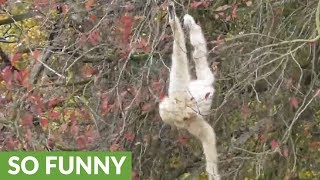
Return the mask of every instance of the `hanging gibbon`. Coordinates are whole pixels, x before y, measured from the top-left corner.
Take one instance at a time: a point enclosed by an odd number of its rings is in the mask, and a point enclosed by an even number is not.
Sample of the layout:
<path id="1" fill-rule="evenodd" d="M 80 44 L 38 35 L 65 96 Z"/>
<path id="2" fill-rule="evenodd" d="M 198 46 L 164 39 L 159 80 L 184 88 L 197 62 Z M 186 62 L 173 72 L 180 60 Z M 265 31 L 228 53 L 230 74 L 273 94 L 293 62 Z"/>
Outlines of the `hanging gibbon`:
<path id="1" fill-rule="evenodd" d="M 217 154 L 215 133 L 212 127 L 204 120 L 204 116 L 210 112 L 214 89 L 213 85 L 215 78 L 209 67 L 207 60 L 207 51 L 206 42 L 201 27 L 197 24 L 192 16 L 188 14 L 184 15 L 183 22 L 185 27 L 188 31 L 190 38 L 190 42 L 194 49 L 192 56 L 195 63 L 196 71 L 196 80 L 191 80 L 188 66 L 187 51 L 185 43 L 185 39 L 184 32 L 175 11 L 174 3 L 169 2 L 168 11 L 169 21 L 173 34 L 174 40 L 173 44 L 172 63 L 170 73 L 170 81 L 168 91 L 168 96 L 161 101 L 159 105 L 159 112 L 162 119 L 165 123 L 175 126 L 178 128 L 187 130 L 201 141 L 206 160 L 206 170 L 209 175 L 209 179 L 219 180 L 220 178 L 218 171 L 217 160 L 218 162 Z"/>

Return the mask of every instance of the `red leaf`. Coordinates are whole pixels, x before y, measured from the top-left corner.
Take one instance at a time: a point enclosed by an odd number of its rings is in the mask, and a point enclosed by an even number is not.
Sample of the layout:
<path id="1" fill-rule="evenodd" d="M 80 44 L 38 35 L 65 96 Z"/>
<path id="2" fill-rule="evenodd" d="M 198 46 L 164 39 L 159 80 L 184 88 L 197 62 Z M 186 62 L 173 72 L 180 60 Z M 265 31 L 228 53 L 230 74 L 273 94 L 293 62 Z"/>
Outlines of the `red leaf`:
<path id="1" fill-rule="evenodd" d="M 75 137 L 78 135 L 79 131 L 79 127 L 75 124 L 76 125 L 71 125 L 71 129 L 70 130 L 71 134 Z"/>
<path id="2" fill-rule="evenodd" d="M 246 4 L 248 7 L 252 6 L 252 1 L 250 0 L 246 2 Z"/>
<path id="3" fill-rule="evenodd" d="M 6 3 L 8 1 L 6 0 L 0 0 L 0 5 L 2 5 Z"/>
<path id="4" fill-rule="evenodd" d="M 75 118 L 77 118 L 75 114 L 75 112 L 72 112 L 70 116 L 70 121 L 72 126 L 76 125 L 77 123 L 77 119 Z"/>
<path id="5" fill-rule="evenodd" d="M 297 98 L 295 97 L 290 97 L 289 100 L 289 104 L 291 108 L 296 109 L 299 107 L 299 103 Z"/>
<path id="6" fill-rule="evenodd" d="M 316 150 L 317 149 L 320 147 L 320 141 L 312 141 L 310 144 L 310 146 L 311 148 Z"/>
<path id="7" fill-rule="evenodd" d="M 133 26 L 133 17 L 127 15 L 120 17 L 120 22 L 122 23 L 123 27 L 122 40 L 125 46 L 126 45 L 127 45 L 129 41 L 129 37 L 130 37 Z"/>
<path id="8" fill-rule="evenodd" d="M 164 83 L 160 80 L 158 81 L 156 81 L 152 82 L 152 86 L 153 90 L 157 91 L 161 91 L 164 85 Z"/>
<path id="9" fill-rule="evenodd" d="M 108 99 L 108 95 L 104 93 L 100 94 L 101 97 L 99 97 L 103 100 L 104 100 Z"/>
<path id="10" fill-rule="evenodd" d="M 76 142 L 77 145 L 79 149 L 85 149 L 87 145 L 87 141 L 86 137 L 82 135 L 82 136 L 77 137 Z"/>
<path id="11" fill-rule="evenodd" d="M 88 0 L 86 4 L 85 5 L 86 10 L 89 11 L 90 11 L 95 2 L 94 0 Z"/>
<path id="12" fill-rule="evenodd" d="M 30 128 L 28 128 L 25 134 L 25 139 L 28 144 L 32 144 L 32 132 Z"/>
<path id="13" fill-rule="evenodd" d="M 101 37 L 99 31 L 96 29 L 94 29 L 89 35 L 89 39 L 90 43 L 94 46 L 99 45 L 97 44 L 101 41 Z"/>
<path id="14" fill-rule="evenodd" d="M 222 36 L 221 33 L 214 42 L 213 40 L 213 43 L 218 46 L 220 46 L 224 44 L 225 40 Z"/>
<path id="15" fill-rule="evenodd" d="M 87 40 L 87 36 L 84 34 L 83 33 L 80 37 L 80 46 L 82 46 L 86 44 Z"/>
<path id="16" fill-rule="evenodd" d="M 20 53 L 15 53 L 13 57 L 11 58 L 11 62 L 12 64 L 16 64 L 16 62 L 20 61 L 22 58 L 22 54 Z"/>
<path id="17" fill-rule="evenodd" d="M 81 74 L 83 78 L 89 78 L 93 76 L 95 73 L 96 75 L 96 70 L 91 66 L 88 64 L 84 64 L 86 65 L 82 66 L 81 70 Z"/>
<path id="18" fill-rule="evenodd" d="M 94 14 L 91 14 L 89 17 L 89 18 L 91 22 L 95 22 L 97 18 L 98 17 Z"/>
<path id="19" fill-rule="evenodd" d="M 60 112 L 59 112 L 55 110 L 54 110 L 50 113 L 49 117 L 52 119 L 58 119 L 60 116 Z"/>
<path id="20" fill-rule="evenodd" d="M 47 142 L 47 145 L 50 150 L 52 150 L 54 148 L 55 144 L 55 139 L 51 137 L 50 137 Z"/>
<path id="21" fill-rule="evenodd" d="M 11 137 L 9 137 L 6 142 L 5 145 L 8 151 L 9 150 L 13 150 L 19 145 L 19 141 L 15 138 Z"/>
<path id="22" fill-rule="evenodd" d="M 67 4 L 63 4 L 62 7 L 62 11 L 65 15 L 66 14 L 69 12 L 69 6 Z"/>
<path id="23" fill-rule="evenodd" d="M 56 107 L 59 103 L 63 101 L 62 99 L 55 98 L 48 101 L 48 108 L 50 109 Z"/>
<path id="24" fill-rule="evenodd" d="M 143 103 L 143 105 L 141 107 L 141 111 L 144 113 L 150 112 L 153 108 L 153 103 L 149 103 L 151 102 L 147 103 Z"/>
<path id="25" fill-rule="evenodd" d="M 190 139 L 191 138 L 185 135 L 181 135 L 179 136 L 178 137 L 179 144 L 180 142 L 182 145 L 186 145 Z"/>
<path id="26" fill-rule="evenodd" d="M 284 146 L 283 149 L 282 154 L 284 157 L 288 157 L 289 155 L 289 151 L 287 146 Z"/>
<path id="27" fill-rule="evenodd" d="M 89 128 L 85 133 L 86 139 L 87 137 L 87 142 L 88 144 L 93 142 L 96 137 L 96 132 L 95 134 L 94 128 Z"/>
<path id="28" fill-rule="evenodd" d="M 36 50 L 35 49 L 32 53 L 32 54 L 35 59 L 35 60 L 39 60 L 40 55 L 40 51 Z"/>
<path id="29" fill-rule="evenodd" d="M 108 113 L 112 106 L 110 104 L 109 106 L 108 99 L 107 97 L 102 97 L 101 110 L 102 115 L 106 115 Z"/>
<path id="30" fill-rule="evenodd" d="M 25 70 L 21 70 L 16 73 L 16 78 L 22 86 L 27 88 L 28 86 L 29 88 L 29 74 L 30 74 L 28 69 L 23 69 Z"/>
<path id="31" fill-rule="evenodd" d="M 199 1 L 201 2 L 193 1 L 190 5 L 192 9 L 196 9 L 201 5 L 202 5 L 203 2 Z"/>
<path id="32" fill-rule="evenodd" d="M 28 101 L 32 103 L 33 103 L 33 107 L 35 110 L 33 112 L 38 114 L 39 115 L 41 114 L 43 109 L 44 109 L 44 106 L 41 100 L 41 96 L 36 94 L 32 94 L 28 96 Z"/>
<path id="33" fill-rule="evenodd" d="M 34 5 L 36 8 L 39 7 L 46 7 L 50 6 L 51 8 L 56 6 L 56 4 L 55 0 L 33 0 Z"/>
<path id="34" fill-rule="evenodd" d="M 134 180 L 138 180 L 138 174 L 134 169 L 132 172 L 132 178 L 130 179 Z"/>
<path id="35" fill-rule="evenodd" d="M 59 131 L 59 132 L 64 133 L 67 129 L 68 128 L 68 124 L 64 123 L 60 126 Z"/>
<path id="36" fill-rule="evenodd" d="M 193 1 L 190 5 L 191 9 L 196 9 L 201 6 L 205 8 L 207 8 L 209 5 L 209 1 L 205 1 L 203 0 L 201 1 Z"/>
<path id="37" fill-rule="evenodd" d="M 280 144 L 278 140 L 272 140 L 270 143 L 272 151 L 273 150 L 274 150 L 279 147 Z"/>
<path id="38" fill-rule="evenodd" d="M 123 6 L 127 12 L 130 11 L 134 10 L 135 8 L 135 6 L 131 3 L 129 1 L 126 3 L 127 4 Z"/>
<path id="39" fill-rule="evenodd" d="M 160 101 L 162 101 L 166 96 L 167 95 L 163 92 L 160 92 L 159 97 Z"/>
<path id="40" fill-rule="evenodd" d="M 47 128 L 48 127 L 48 123 L 49 123 L 47 118 L 43 117 L 41 117 L 40 120 L 40 124 L 42 128 Z"/>
<path id="41" fill-rule="evenodd" d="M 308 45 L 314 46 L 317 41 L 316 40 L 315 41 L 311 41 L 307 42 L 310 44 Z"/>
<path id="42" fill-rule="evenodd" d="M 122 150 L 121 149 L 121 146 L 119 144 L 115 143 L 114 145 L 113 143 L 109 149 L 111 152 L 118 151 Z"/>
<path id="43" fill-rule="evenodd" d="M 218 7 L 213 11 L 220 12 L 225 11 L 233 6 L 227 4 L 225 5 L 223 5 Z"/>
<path id="44" fill-rule="evenodd" d="M 266 138 L 267 137 L 263 134 L 262 133 L 259 137 L 260 142 L 265 142 Z"/>
<path id="45" fill-rule="evenodd" d="M 26 113 L 22 116 L 21 121 L 21 125 L 24 126 L 29 126 L 33 124 L 33 115 L 30 113 Z"/>
<path id="46" fill-rule="evenodd" d="M 82 107 L 80 111 L 81 115 L 81 117 L 87 121 L 90 121 L 92 118 L 91 114 L 88 109 L 86 109 Z"/>
<path id="47" fill-rule="evenodd" d="M 286 82 L 286 88 L 288 89 L 292 89 L 294 87 L 293 83 L 293 79 L 291 78 L 289 78 Z"/>
<path id="48" fill-rule="evenodd" d="M 35 0 L 33 1 L 35 6 L 44 6 L 48 5 L 49 1 L 48 3 L 48 0 Z"/>
<path id="49" fill-rule="evenodd" d="M 210 3 L 209 1 L 203 1 L 202 5 L 204 8 L 208 8 Z"/>
<path id="50" fill-rule="evenodd" d="M 127 141 L 132 142 L 133 142 L 135 137 L 132 133 L 126 132 L 124 133 L 124 137 Z"/>
<path id="51" fill-rule="evenodd" d="M 137 88 L 134 86 L 128 86 L 126 90 L 127 90 L 126 92 L 125 90 L 122 94 L 123 99 L 127 94 L 128 91 L 133 97 L 134 96 L 137 94 Z"/>
<path id="52" fill-rule="evenodd" d="M 320 97 L 320 89 L 317 89 L 315 95 L 315 96 Z"/>
<path id="53" fill-rule="evenodd" d="M 149 134 L 145 135 L 143 137 L 143 142 L 147 145 L 149 145 L 151 141 L 151 135 Z"/>
<path id="54" fill-rule="evenodd" d="M 13 70 L 12 66 L 6 66 L 1 72 L 2 79 L 4 80 L 8 89 L 11 89 L 12 85 L 13 75 Z"/>
<path id="55" fill-rule="evenodd" d="M 244 119 L 246 119 L 250 116 L 251 112 L 251 111 L 248 105 L 247 104 L 243 104 L 241 108 L 241 113 Z"/>
<path id="56" fill-rule="evenodd" d="M 231 17 L 234 19 L 237 18 L 237 13 L 238 5 L 234 5 L 232 9 Z"/>
<path id="57" fill-rule="evenodd" d="M 141 37 L 139 42 L 137 46 L 137 49 L 141 49 L 143 52 L 148 53 L 150 51 L 150 47 L 148 41 L 145 39 L 147 38 Z"/>
<path id="58" fill-rule="evenodd" d="M 41 97 L 40 95 L 34 93 L 34 94 L 29 95 L 28 97 L 28 101 L 29 101 L 34 104 L 39 105 L 41 105 L 42 104 Z"/>

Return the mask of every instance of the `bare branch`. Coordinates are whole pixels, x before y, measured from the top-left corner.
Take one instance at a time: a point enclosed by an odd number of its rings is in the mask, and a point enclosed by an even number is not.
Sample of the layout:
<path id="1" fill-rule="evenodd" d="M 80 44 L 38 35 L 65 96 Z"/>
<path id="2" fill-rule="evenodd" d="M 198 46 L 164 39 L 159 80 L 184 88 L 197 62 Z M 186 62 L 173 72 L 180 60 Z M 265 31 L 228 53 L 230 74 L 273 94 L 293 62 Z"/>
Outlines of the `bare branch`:
<path id="1" fill-rule="evenodd" d="M 0 21 L 0 26 L 3 25 L 5 25 L 13 23 L 27 19 L 34 17 L 38 14 L 37 11 L 30 11 L 32 12 L 23 13 L 25 14 L 14 15 L 5 19 L 1 20 Z"/>

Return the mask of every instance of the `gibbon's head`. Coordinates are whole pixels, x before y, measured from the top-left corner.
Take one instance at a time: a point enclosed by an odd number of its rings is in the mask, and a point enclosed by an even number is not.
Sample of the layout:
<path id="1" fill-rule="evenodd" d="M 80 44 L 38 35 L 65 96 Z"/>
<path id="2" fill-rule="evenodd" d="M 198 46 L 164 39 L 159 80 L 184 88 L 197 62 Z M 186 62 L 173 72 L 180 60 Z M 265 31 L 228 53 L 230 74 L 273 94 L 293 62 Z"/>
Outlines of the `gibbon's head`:
<path id="1" fill-rule="evenodd" d="M 161 118 L 164 122 L 168 124 L 172 124 L 178 127 L 179 128 L 185 128 L 185 126 L 188 122 L 189 121 L 197 117 L 197 113 L 192 109 L 194 101 L 190 100 L 184 100 L 180 99 L 180 100 L 173 98 L 166 97 L 160 102 L 159 107 L 159 111 Z"/>

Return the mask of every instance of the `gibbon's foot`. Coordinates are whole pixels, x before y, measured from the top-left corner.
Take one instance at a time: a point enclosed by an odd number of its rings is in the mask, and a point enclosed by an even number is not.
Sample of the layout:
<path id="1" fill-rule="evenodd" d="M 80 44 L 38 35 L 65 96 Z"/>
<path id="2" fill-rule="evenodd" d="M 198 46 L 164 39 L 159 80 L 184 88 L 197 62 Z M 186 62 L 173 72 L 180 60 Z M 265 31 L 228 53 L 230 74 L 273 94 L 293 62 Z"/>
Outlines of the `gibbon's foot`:
<path id="1" fill-rule="evenodd" d="M 194 19 L 191 15 L 187 14 L 185 14 L 183 20 L 184 18 L 184 27 L 185 27 L 189 29 L 190 29 L 196 25 L 197 27 L 197 25 Z"/>
<path id="2" fill-rule="evenodd" d="M 220 180 L 221 179 L 220 175 L 213 175 L 213 179 L 216 180 Z"/>
<path id="3" fill-rule="evenodd" d="M 209 173 L 208 178 L 208 180 L 221 180 L 221 177 L 218 175 L 210 175 Z"/>

